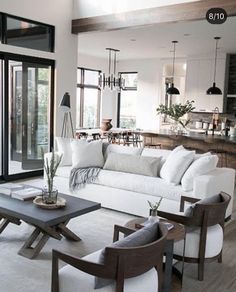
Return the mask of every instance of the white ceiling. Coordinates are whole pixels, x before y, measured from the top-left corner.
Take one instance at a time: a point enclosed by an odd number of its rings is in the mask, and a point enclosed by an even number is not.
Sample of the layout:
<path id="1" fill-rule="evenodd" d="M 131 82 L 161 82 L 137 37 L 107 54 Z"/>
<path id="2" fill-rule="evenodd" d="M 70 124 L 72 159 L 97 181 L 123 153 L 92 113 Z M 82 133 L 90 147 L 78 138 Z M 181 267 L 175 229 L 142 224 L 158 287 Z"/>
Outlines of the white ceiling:
<path id="1" fill-rule="evenodd" d="M 219 51 L 223 53 L 236 53 L 236 17 L 230 17 L 223 25 L 214 25 L 210 24 L 206 21 L 201 21 L 166 24 L 162 24 L 150 26 L 146 26 L 137 28 L 112 31 L 108 32 L 102 32 L 79 34 L 78 39 L 78 47 L 79 53 L 103 58 L 107 58 L 107 52 L 104 48 L 110 47 L 122 50 L 121 51 L 118 56 L 119 60 L 147 58 L 168 58 L 172 56 L 171 50 L 172 48 L 171 40 L 178 40 L 179 44 L 177 46 L 177 57 L 184 57 L 196 55 L 211 54 L 214 50 L 215 43 L 213 38 L 216 36 L 222 37 L 219 43 L 220 50 Z"/>

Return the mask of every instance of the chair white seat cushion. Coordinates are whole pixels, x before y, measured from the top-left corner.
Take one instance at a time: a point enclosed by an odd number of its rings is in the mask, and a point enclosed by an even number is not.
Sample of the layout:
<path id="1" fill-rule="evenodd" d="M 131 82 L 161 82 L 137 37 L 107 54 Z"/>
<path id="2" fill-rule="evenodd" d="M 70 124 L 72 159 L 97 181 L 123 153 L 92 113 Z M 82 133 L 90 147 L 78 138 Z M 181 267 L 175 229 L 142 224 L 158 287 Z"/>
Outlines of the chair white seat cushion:
<path id="1" fill-rule="evenodd" d="M 69 265 L 66 265 L 59 270 L 59 284 L 60 292 L 89 292 L 93 291 L 106 292 L 115 292 L 115 282 L 98 290 L 94 290 L 94 276 L 90 275 L 79 270 Z M 152 292 L 158 292 L 158 276 L 155 267 L 147 272 L 139 276 L 127 279 L 125 279 L 124 286 L 124 292 L 141 292 L 145 291 Z M 98 251 L 87 256 L 83 258 L 89 261 L 94 262 L 98 262 L 99 257 L 101 250 Z"/>
<path id="2" fill-rule="evenodd" d="M 205 258 L 210 258 L 215 256 L 219 254 L 220 253 L 223 246 L 223 232 L 222 227 L 218 224 L 213 226 L 208 227 L 207 233 L 206 246 L 205 254 Z M 186 233 L 186 237 L 185 256 L 186 257 L 198 258 L 199 256 L 200 231 L 200 228 L 198 228 Z M 174 254 L 182 256 L 183 254 L 184 240 L 183 240 L 176 242 L 174 245 Z"/>

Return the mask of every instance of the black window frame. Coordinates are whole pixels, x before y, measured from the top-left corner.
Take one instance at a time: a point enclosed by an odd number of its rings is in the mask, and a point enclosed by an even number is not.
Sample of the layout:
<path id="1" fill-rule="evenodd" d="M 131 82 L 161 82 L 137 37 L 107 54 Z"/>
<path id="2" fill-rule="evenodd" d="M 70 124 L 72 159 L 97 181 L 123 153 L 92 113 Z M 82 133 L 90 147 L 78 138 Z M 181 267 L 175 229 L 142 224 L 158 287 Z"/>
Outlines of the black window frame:
<path id="1" fill-rule="evenodd" d="M 8 164 L 9 160 L 9 124 L 8 110 L 9 102 L 8 100 L 9 90 L 8 86 L 9 82 L 9 76 L 8 72 L 9 68 L 9 60 L 20 61 L 24 62 L 35 63 L 51 66 L 51 80 L 50 97 L 51 95 L 50 104 L 50 122 L 49 129 L 50 133 L 49 138 L 49 146 L 50 152 L 53 148 L 54 144 L 54 91 L 55 80 L 54 78 L 55 66 L 55 60 L 44 58 L 35 57 L 24 55 L 0 51 L 0 59 L 4 61 L 4 64 L 2 72 L 3 76 L 3 89 L 2 96 L 3 100 L 2 117 L 3 130 L 2 131 L 2 158 L 2 174 L 0 177 L 0 182 L 10 181 L 15 180 L 28 178 L 43 175 L 43 170 L 33 170 L 33 171 L 14 174 L 9 174 L 9 168 Z M 4 159 L 5 156 L 8 159 Z"/>
<path id="2" fill-rule="evenodd" d="M 101 89 L 99 85 L 99 76 L 100 76 L 102 72 L 101 70 L 93 69 L 82 67 L 77 67 L 77 69 L 81 70 L 81 79 L 80 77 L 81 83 L 77 83 L 77 88 L 79 88 L 81 89 L 80 94 L 80 103 L 79 122 L 79 128 L 82 129 L 86 129 L 83 124 L 84 116 L 84 97 L 85 99 L 84 93 L 84 89 L 87 88 L 93 89 L 97 89 L 98 93 L 97 100 L 97 123 L 96 128 L 98 128 L 100 124 L 101 103 Z M 85 77 L 85 71 L 89 71 L 98 72 L 98 85 L 86 84 L 84 83 Z M 78 75 L 78 70 L 77 73 Z"/>
<path id="3" fill-rule="evenodd" d="M 0 28 L 1 40 L 2 44 L 4 44 L 8 45 L 7 40 L 7 17 L 9 17 L 17 20 L 31 23 L 36 25 L 40 25 L 45 27 L 49 29 L 49 42 L 48 47 L 49 45 L 49 50 L 45 50 L 30 48 L 22 46 L 13 45 L 11 44 L 13 46 L 17 47 L 21 47 L 38 51 L 49 52 L 55 52 L 55 26 L 51 25 L 41 22 L 18 16 L 6 13 L 0 12 L 0 21 L 1 25 Z"/>
<path id="4" fill-rule="evenodd" d="M 122 89 L 118 92 L 117 103 L 117 126 L 119 129 L 120 125 L 120 114 L 121 98 L 121 92 L 124 91 L 137 91 L 137 86 L 135 87 L 129 87 L 125 85 L 123 86 L 125 87 L 121 88 Z M 122 74 L 138 74 L 138 72 L 136 71 L 131 71 L 127 72 L 119 72 L 119 75 L 122 79 Z"/>

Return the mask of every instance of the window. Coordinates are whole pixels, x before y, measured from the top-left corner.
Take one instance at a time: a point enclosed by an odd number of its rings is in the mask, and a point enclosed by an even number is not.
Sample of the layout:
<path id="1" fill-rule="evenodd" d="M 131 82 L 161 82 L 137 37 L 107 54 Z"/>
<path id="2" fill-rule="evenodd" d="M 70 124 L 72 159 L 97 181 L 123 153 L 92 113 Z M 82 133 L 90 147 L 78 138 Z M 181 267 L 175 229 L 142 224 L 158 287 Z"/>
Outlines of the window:
<path id="1" fill-rule="evenodd" d="M 101 91 L 98 84 L 101 71 L 82 68 L 78 68 L 77 75 L 77 111 L 76 128 L 94 128 L 99 127 L 100 121 L 100 109 Z"/>
<path id="2" fill-rule="evenodd" d="M 54 28 L 53 26 L 40 23 L 34 21 L 21 18 L 15 16 L 11 16 L 3 13 L 1 15 L 1 21 L 2 27 L 1 31 L 2 35 L 2 43 L 11 45 L 16 46 L 39 50 L 50 52 L 54 52 Z"/>
<path id="3" fill-rule="evenodd" d="M 137 80 L 138 76 L 137 72 L 129 72 L 125 73 L 120 73 L 121 77 L 125 80 L 125 86 L 120 92 L 118 95 L 118 119 L 117 123 L 118 127 L 127 128 L 136 128 L 137 103 Z"/>

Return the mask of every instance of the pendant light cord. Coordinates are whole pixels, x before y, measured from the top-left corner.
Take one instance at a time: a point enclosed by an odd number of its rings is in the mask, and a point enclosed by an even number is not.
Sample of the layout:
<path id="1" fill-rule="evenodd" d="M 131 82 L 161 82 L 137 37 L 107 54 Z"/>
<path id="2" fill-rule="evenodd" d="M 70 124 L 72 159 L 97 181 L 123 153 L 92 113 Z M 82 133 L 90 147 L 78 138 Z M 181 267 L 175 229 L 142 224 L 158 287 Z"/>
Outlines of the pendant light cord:
<path id="1" fill-rule="evenodd" d="M 217 62 L 217 58 L 218 44 L 219 38 L 215 38 L 216 40 L 215 56 L 215 60 L 214 75 L 214 81 L 213 81 L 215 84 L 216 76 L 216 72 Z"/>
<path id="2" fill-rule="evenodd" d="M 116 53 L 118 52 L 114 51 L 114 77 L 116 73 Z"/>
<path id="3" fill-rule="evenodd" d="M 111 67 L 111 49 L 109 49 L 109 73 L 108 73 L 110 77 Z"/>
<path id="4" fill-rule="evenodd" d="M 174 43 L 174 47 L 173 60 L 173 66 L 172 73 L 173 81 L 172 84 L 174 82 L 174 78 L 175 68 L 175 56 L 176 44 L 177 43 L 173 42 Z"/>

